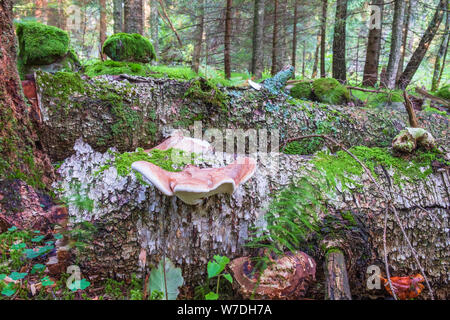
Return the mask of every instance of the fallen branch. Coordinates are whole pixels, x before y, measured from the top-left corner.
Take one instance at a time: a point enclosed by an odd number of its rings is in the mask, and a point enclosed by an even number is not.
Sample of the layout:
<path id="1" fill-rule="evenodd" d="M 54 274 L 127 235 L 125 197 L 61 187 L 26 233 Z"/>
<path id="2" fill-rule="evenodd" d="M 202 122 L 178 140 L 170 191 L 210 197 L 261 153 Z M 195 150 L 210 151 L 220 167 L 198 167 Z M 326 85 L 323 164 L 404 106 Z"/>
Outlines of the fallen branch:
<path id="1" fill-rule="evenodd" d="M 410 127 L 414 128 L 418 128 L 420 127 L 414 110 L 412 103 L 405 89 L 403 92 L 404 100 L 405 100 L 404 104 L 408 115 Z"/>
<path id="2" fill-rule="evenodd" d="M 420 88 L 421 87 L 416 87 L 416 92 L 425 97 L 426 98 L 430 99 L 430 100 L 443 105 L 445 108 L 450 109 L 450 101 L 447 100 L 439 97 L 437 97 L 431 94 L 424 89 Z"/>
<path id="3" fill-rule="evenodd" d="M 326 294 L 328 300 L 352 300 L 351 294 L 346 267 L 345 258 L 342 252 L 337 250 L 327 252 L 326 259 L 324 266 L 324 270 L 326 275 L 326 285 L 327 289 Z"/>
<path id="4" fill-rule="evenodd" d="M 169 27 L 174 33 L 176 36 L 180 46 L 181 48 L 183 45 L 181 39 L 177 31 L 173 25 L 166 11 L 164 4 L 162 0 L 158 0 L 159 3 L 163 12 L 163 15 L 158 9 L 158 13 L 163 20 Z"/>
<path id="5" fill-rule="evenodd" d="M 347 89 L 352 90 L 357 90 L 365 92 L 376 93 L 386 93 L 386 91 L 378 90 L 367 89 L 356 87 L 351 86 L 347 86 Z"/>

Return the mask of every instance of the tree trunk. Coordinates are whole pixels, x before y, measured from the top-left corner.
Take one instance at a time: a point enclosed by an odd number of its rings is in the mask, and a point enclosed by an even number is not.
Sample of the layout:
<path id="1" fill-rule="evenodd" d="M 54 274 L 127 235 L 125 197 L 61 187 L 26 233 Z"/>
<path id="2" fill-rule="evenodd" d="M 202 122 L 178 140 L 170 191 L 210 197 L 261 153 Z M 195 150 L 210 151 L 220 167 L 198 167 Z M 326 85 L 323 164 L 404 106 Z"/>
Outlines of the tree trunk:
<path id="1" fill-rule="evenodd" d="M 123 0 L 113 0 L 113 15 L 114 23 L 113 30 L 114 28 L 114 33 L 120 33 L 124 31 L 123 22 Z"/>
<path id="2" fill-rule="evenodd" d="M 325 60 L 326 48 L 326 32 L 327 14 L 328 0 L 322 0 L 322 16 L 321 21 L 320 42 L 320 72 L 321 78 L 325 78 L 326 76 Z"/>
<path id="3" fill-rule="evenodd" d="M 294 12 L 293 31 L 292 50 L 292 55 L 291 64 L 294 68 L 294 76 L 295 76 L 297 51 L 297 33 L 298 13 L 298 5 L 297 0 L 294 0 Z"/>
<path id="4" fill-rule="evenodd" d="M 306 59 L 306 40 L 303 41 L 302 56 L 302 78 L 305 78 L 306 74 L 305 75 Z"/>
<path id="5" fill-rule="evenodd" d="M 50 185 L 54 177 L 53 168 L 49 160 L 36 144 L 38 138 L 31 122 L 29 115 L 33 112 L 38 112 L 38 110 L 29 109 L 26 104 L 22 92 L 21 83 L 18 74 L 16 64 L 16 42 L 14 30 L 12 11 L 12 1 L 5 0 L 0 2 L 0 47 L 0 139 L 1 143 L 0 152 L 0 180 L 9 179 L 21 179 L 38 188 L 43 188 Z"/>
<path id="6" fill-rule="evenodd" d="M 444 30 L 444 34 L 442 37 L 442 41 L 437 54 L 435 64 L 432 81 L 431 92 L 436 91 L 439 87 L 439 82 L 444 65 L 445 65 L 446 55 L 448 48 L 450 32 L 450 16 L 448 10 L 446 13 L 446 22 Z"/>
<path id="7" fill-rule="evenodd" d="M 106 6 L 106 0 L 99 0 L 100 10 L 100 16 L 99 37 L 99 49 L 102 60 L 106 60 L 106 55 L 103 54 L 102 50 L 103 44 L 106 40 L 107 37 L 106 32 L 107 27 Z"/>
<path id="8" fill-rule="evenodd" d="M 226 80 L 231 78 L 231 44 L 232 22 L 232 9 L 233 1 L 231 0 L 227 0 L 226 4 L 225 23 L 225 32 L 224 47 L 225 45 L 224 52 L 224 68 Z"/>
<path id="9" fill-rule="evenodd" d="M 205 30 L 204 26 L 205 18 L 205 4 L 204 0 L 201 0 L 200 3 L 199 14 L 197 18 L 196 37 L 195 45 L 193 54 L 192 69 L 197 73 L 199 72 L 203 43 L 205 39 Z"/>
<path id="10" fill-rule="evenodd" d="M 326 300 L 352 300 L 348 279 L 346 264 L 344 255 L 342 251 L 333 247 L 326 255 L 324 266 L 324 270 L 326 277 Z"/>
<path id="11" fill-rule="evenodd" d="M 346 82 L 346 30 L 347 8 L 347 0 L 337 0 L 336 5 L 336 16 L 334 33 L 333 46 L 333 77 L 343 83 Z"/>
<path id="12" fill-rule="evenodd" d="M 440 0 L 439 4 L 437 8 L 434 16 L 423 36 L 418 46 L 414 52 L 399 80 L 399 87 L 404 90 L 409 84 L 420 65 L 441 23 L 443 18 L 444 12 L 448 6 L 448 0 Z"/>
<path id="13" fill-rule="evenodd" d="M 129 33 L 134 33 L 143 34 L 143 5 L 142 0 L 124 0 L 124 32 Z"/>
<path id="14" fill-rule="evenodd" d="M 36 0 L 36 4 L 35 16 L 38 22 L 40 22 L 46 24 L 47 22 L 47 7 L 48 3 L 47 0 Z"/>
<path id="15" fill-rule="evenodd" d="M 397 71 L 396 80 L 397 85 L 398 85 L 398 81 L 403 71 L 404 63 L 406 52 L 406 48 L 408 41 L 408 37 L 409 29 L 412 24 L 413 16 L 413 9 L 414 9 L 416 5 L 415 0 L 408 0 L 408 6 L 405 5 L 405 20 L 403 33 L 401 51 L 398 69 Z"/>
<path id="16" fill-rule="evenodd" d="M 404 16 L 405 0 L 397 0 L 395 2 L 394 15 L 392 27 L 391 45 L 390 50 L 389 60 L 386 72 L 387 82 L 386 84 L 389 89 L 394 89 L 396 82 L 396 77 L 400 59 L 402 39 L 402 33 Z"/>
<path id="17" fill-rule="evenodd" d="M 252 64 L 252 68 L 251 68 L 253 76 L 257 79 L 261 78 L 262 74 L 264 70 L 263 59 L 263 47 L 264 25 L 264 14 L 265 0 L 254 0 L 254 10 L 253 33 L 253 37 L 252 41 L 253 43 Z"/>
<path id="18" fill-rule="evenodd" d="M 279 26 L 278 15 L 279 5 L 278 7 L 279 0 L 274 0 L 274 5 L 273 22 L 272 53 L 272 65 L 271 72 L 273 76 L 277 73 L 278 63 L 278 58 L 279 52 L 278 48 L 279 46 L 278 42 L 279 40 L 278 36 L 279 31 L 278 30 Z"/>
<path id="19" fill-rule="evenodd" d="M 151 21 L 150 25 L 151 31 L 151 37 L 156 54 L 159 55 L 159 17 L 157 8 L 157 4 L 156 0 L 150 0 L 151 2 Z"/>
<path id="20" fill-rule="evenodd" d="M 366 57 L 363 75 L 363 85 L 368 86 L 374 87 L 378 81 L 378 73 L 379 63 L 381 48 L 382 24 L 384 7 L 381 1 L 380 18 L 380 28 L 373 28 L 369 30 L 367 46 Z"/>
<path id="21" fill-rule="evenodd" d="M 313 65 L 311 78 L 316 78 L 317 74 L 318 65 L 319 59 L 319 50 L 321 47 L 322 40 L 321 42 L 321 36 L 320 31 L 317 37 L 317 43 L 315 52 L 314 57 L 314 61 Z"/>

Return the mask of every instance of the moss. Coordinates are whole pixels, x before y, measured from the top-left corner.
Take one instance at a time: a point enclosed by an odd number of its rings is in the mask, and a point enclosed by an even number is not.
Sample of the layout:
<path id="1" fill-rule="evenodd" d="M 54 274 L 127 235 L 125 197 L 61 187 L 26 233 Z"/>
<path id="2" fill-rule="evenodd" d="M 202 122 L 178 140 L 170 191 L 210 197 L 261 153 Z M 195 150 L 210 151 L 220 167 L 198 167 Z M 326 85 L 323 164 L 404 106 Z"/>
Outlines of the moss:
<path id="1" fill-rule="evenodd" d="M 387 148 L 371 148 L 363 146 L 356 146 L 349 150 L 365 164 L 376 178 L 375 167 L 382 165 L 388 169 L 393 168 L 395 171 L 393 178 L 395 184 L 401 185 L 403 179 L 415 181 L 422 180 L 429 176 L 432 172 L 431 162 L 439 158 L 439 154 L 433 151 L 427 152 L 418 151 L 412 158 L 408 160 L 398 157 L 394 157 Z M 329 185 L 335 188 L 338 180 L 342 183 L 343 189 L 356 182 L 350 177 L 353 175 L 359 176 L 363 174 L 364 170 L 359 163 L 344 151 L 340 151 L 333 155 L 324 153 L 320 153 L 312 161 L 316 167 L 323 173 Z"/>
<path id="2" fill-rule="evenodd" d="M 331 104 L 341 104 L 347 102 L 350 98 L 348 90 L 335 79 L 331 78 L 321 78 L 314 81 L 312 85 L 314 94 L 320 102 Z"/>
<path id="3" fill-rule="evenodd" d="M 305 81 L 297 84 L 291 89 L 290 94 L 293 97 L 297 99 L 307 99 L 307 100 L 311 99 L 312 92 L 311 83 L 307 81 Z"/>
<path id="4" fill-rule="evenodd" d="M 391 91 L 384 93 L 380 93 L 369 95 L 368 102 L 368 106 L 377 106 L 382 104 L 389 103 L 404 102 L 404 99 L 401 91 Z"/>
<path id="5" fill-rule="evenodd" d="M 426 106 L 423 110 L 424 112 L 434 114 L 439 114 L 439 115 L 447 117 L 449 119 L 450 119 L 450 115 L 446 112 L 445 111 L 441 111 L 432 107 L 428 106 Z"/>
<path id="6" fill-rule="evenodd" d="M 115 61 L 137 62 L 148 63 L 157 57 L 153 46 L 149 40 L 139 34 L 118 33 L 111 36 L 104 42 L 102 52 Z"/>
<path id="7" fill-rule="evenodd" d="M 43 73 L 40 72 L 41 78 L 45 85 L 45 90 L 48 95 L 64 99 L 69 99 L 72 94 L 76 93 L 85 94 L 86 90 L 85 82 L 81 78 L 80 74 L 76 73 L 62 71 L 56 73 L 52 75 Z"/>
<path id="8" fill-rule="evenodd" d="M 228 96 L 213 83 L 203 78 L 199 78 L 190 83 L 190 85 L 184 96 L 186 98 L 203 101 L 204 103 L 209 104 L 213 106 L 219 107 L 223 112 L 228 112 L 227 105 L 229 101 Z"/>
<path id="9" fill-rule="evenodd" d="M 356 226 L 357 224 L 356 220 L 352 213 L 350 211 L 346 211 L 341 214 L 343 219 L 349 222 L 351 226 Z"/>
<path id="10" fill-rule="evenodd" d="M 436 96 L 437 96 L 444 99 L 450 100 L 450 85 L 446 85 L 442 87 L 436 92 Z"/>
<path id="11" fill-rule="evenodd" d="M 181 150 L 175 149 L 161 150 L 155 149 L 147 153 L 142 148 L 138 148 L 135 152 L 114 153 L 114 161 L 101 167 L 94 175 L 100 174 L 111 166 L 114 166 L 117 170 L 118 175 L 125 176 L 131 172 L 131 164 L 137 161 L 147 161 L 162 168 L 163 169 L 172 172 L 176 172 L 181 171 L 182 168 L 188 164 L 194 164 L 195 153 L 189 154 Z M 140 182 L 145 184 L 141 174 L 139 172 L 135 172 L 136 176 Z"/>
<path id="12" fill-rule="evenodd" d="M 45 65 L 50 64 L 64 56 L 69 51 L 69 38 L 68 33 L 58 28 L 35 22 L 26 22 L 24 23 L 19 23 L 16 30 L 19 44 L 19 54 L 20 64 L 27 65 Z"/>
<path id="13" fill-rule="evenodd" d="M 116 75 L 125 74 L 139 76 L 149 76 L 149 69 L 146 65 L 138 63 L 127 62 L 113 61 L 109 60 L 107 61 L 101 61 L 90 65 L 86 67 L 85 72 L 89 77 L 93 77 L 103 75 Z"/>

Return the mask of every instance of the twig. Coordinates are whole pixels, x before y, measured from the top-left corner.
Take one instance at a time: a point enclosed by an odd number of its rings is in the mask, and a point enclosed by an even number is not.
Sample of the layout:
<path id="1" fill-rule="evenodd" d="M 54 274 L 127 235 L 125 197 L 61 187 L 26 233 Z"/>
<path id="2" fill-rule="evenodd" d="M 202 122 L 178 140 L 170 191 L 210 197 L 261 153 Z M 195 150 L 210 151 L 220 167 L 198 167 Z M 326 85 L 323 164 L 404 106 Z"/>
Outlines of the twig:
<path id="1" fill-rule="evenodd" d="M 418 128 L 420 127 L 414 110 L 411 100 L 410 100 L 406 91 L 405 89 L 403 92 L 404 100 L 405 100 L 404 104 L 408 115 L 410 127 L 414 128 Z"/>
<path id="2" fill-rule="evenodd" d="M 385 268 L 388 281 L 392 294 L 395 300 L 398 300 L 397 296 L 394 290 L 394 288 L 392 284 L 390 274 L 388 260 L 387 248 L 386 241 L 387 219 L 389 210 L 386 206 L 384 223 L 383 240 L 384 254 Z"/>

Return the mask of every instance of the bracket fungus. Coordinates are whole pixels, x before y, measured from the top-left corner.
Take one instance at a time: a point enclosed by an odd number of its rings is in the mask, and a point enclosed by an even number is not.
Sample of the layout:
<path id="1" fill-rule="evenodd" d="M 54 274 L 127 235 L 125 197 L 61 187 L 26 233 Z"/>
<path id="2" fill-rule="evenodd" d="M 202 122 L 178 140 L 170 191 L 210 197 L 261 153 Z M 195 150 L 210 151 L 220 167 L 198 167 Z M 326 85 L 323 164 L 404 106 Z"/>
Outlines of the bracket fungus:
<path id="1" fill-rule="evenodd" d="M 192 205 L 196 205 L 202 203 L 202 199 L 219 193 L 226 193 L 231 194 L 236 190 L 239 185 L 244 183 L 251 178 L 256 169 L 256 159 L 247 158 L 239 158 L 231 164 L 225 167 L 219 168 L 206 168 L 202 169 L 192 165 L 188 165 L 182 172 L 169 172 L 149 162 L 143 161 L 137 161 L 132 164 L 132 168 L 139 172 L 164 194 L 168 196 L 176 196 L 186 203 Z"/>
<path id="2" fill-rule="evenodd" d="M 167 139 L 160 144 L 153 148 L 145 151 L 148 152 L 154 149 L 162 150 L 163 151 L 167 150 L 171 148 L 184 151 L 190 153 L 204 154 L 212 151 L 211 145 L 206 141 L 194 138 L 184 136 L 182 130 L 177 130 Z"/>
<path id="3" fill-rule="evenodd" d="M 275 259 L 271 259 L 272 263 L 261 273 L 257 272 L 253 272 L 254 267 L 254 263 L 250 257 L 243 257 L 233 260 L 230 265 L 230 268 L 241 295 L 245 298 L 249 298 L 253 296 L 257 299 L 281 299 L 292 300 L 304 298 L 307 291 L 311 283 L 315 281 L 316 263 L 313 258 L 302 252 L 298 251 L 294 253 L 289 252 L 285 255 Z"/>

